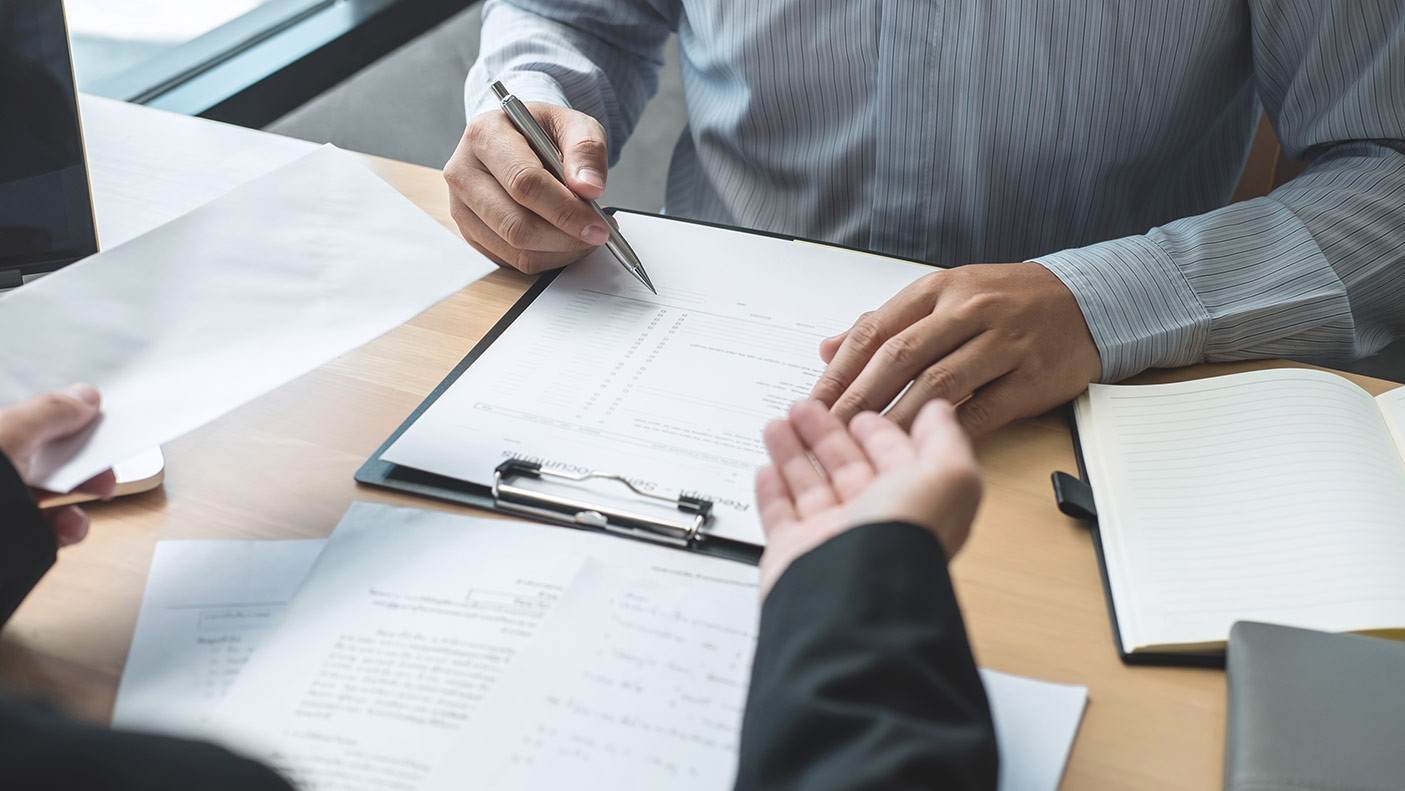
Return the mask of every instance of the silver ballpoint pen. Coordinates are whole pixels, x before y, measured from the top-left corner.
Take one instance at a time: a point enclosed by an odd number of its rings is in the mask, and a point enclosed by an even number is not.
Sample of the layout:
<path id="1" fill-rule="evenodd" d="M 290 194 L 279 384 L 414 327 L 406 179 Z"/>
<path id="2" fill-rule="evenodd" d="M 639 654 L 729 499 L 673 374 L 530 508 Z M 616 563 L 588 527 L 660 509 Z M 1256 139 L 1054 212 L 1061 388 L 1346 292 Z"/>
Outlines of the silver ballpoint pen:
<path id="1" fill-rule="evenodd" d="M 527 141 L 543 163 L 562 184 L 567 183 L 561 152 L 520 100 L 509 92 L 501 82 L 493 82 L 492 90 L 501 103 L 502 110 Z M 609 233 L 609 239 L 605 245 L 625 269 L 653 293 L 657 292 L 634 251 L 596 201 L 585 201 L 602 220 Z"/>

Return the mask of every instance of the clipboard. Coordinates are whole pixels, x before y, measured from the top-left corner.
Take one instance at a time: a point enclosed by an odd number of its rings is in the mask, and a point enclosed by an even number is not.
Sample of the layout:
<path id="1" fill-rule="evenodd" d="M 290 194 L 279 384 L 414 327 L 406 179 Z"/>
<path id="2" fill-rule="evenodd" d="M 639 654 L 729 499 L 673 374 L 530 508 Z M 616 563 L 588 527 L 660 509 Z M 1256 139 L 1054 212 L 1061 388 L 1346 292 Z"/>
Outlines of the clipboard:
<path id="1" fill-rule="evenodd" d="M 601 470 L 578 476 L 566 476 L 542 466 L 534 460 L 510 459 L 498 466 L 492 483 L 475 483 L 413 469 L 384 460 L 383 455 L 398 438 L 483 355 L 548 287 L 561 270 L 542 275 L 357 471 L 354 479 L 362 484 L 425 496 L 564 526 L 604 532 L 752 564 L 758 562 L 763 546 L 708 534 L 706 527 L 711 504 L 704 500 L 682 496 L 670 498 L 639 491 L 627 481 L 628 470 Z M 567 478 L 573 483 L 610 488 L 610 494 L 636 497 L 641 507 L 626 511 L 584 499 L 555 496 L 537 486 L 549 478 Z M 861 249 L 782 234 L 744 229 L 717 223 L 668 217 L 671 221 L 783 240 L 878 255 Z M 663 217 L 655 213 L 611 208 L 607 213 L 625 212 L 646 216 Z M 880 257 L 931 266 L 922 261 L 894 256 Z"/>
<path id="2" fill-rule="evenodd" d="M 1214 668 L 1224 669 L 1226 660 L 1226 652 L 1145 652 L 1129 653 L 1124 650 L 1118 617 L 1109 579 L 1107 563 L 1094 500 L 1092 486 L 1089 481 L 1074 408 L 1071 401 L 1065 407 L 1078 473 L 1077 477 L 1061 471 L 1052 472 L 1051 478 L 1056 504 L 1062 513 L 1085 522 L 1090 532 L 1095 551 L 1115 648 L 1122 663 L 1131 666 L 1164 666 Z"/>

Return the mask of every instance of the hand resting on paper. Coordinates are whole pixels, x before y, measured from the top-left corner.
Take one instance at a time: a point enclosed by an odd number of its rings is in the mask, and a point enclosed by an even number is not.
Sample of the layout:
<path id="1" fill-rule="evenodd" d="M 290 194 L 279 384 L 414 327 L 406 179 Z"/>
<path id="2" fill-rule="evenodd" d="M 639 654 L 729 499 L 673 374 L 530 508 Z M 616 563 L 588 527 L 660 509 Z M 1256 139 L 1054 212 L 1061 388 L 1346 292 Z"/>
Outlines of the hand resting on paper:
<path id="1" fill-rule="evenodd" d="M 489 259 L 531 275 L 576 262 L 609 239 L 609 230 L 583 199 L 596 200 L 604 193 L 607 164 L 605 130 L 592 116 L 573 110 L 540 102 L 529 102 L 525 105 L 561 151 L 569 184 L 563 185 L 547 169 L 501 110 L 495 109 L 471 118 L 457 148 L 443 170 L 449 187 L 451 214 L 466 240 Z"/>
<path id="2" fill-rule="evenodd" d="M 821 343 L 820 356 L 828 365 L 810 395 L 828 404 L 842 421 L 866 410 L 884 410 L 899 426 L 909 426 L 923 404 L 936 397 L 957 404 L 956 417 L 970 434 L 977 437 L 1016 419 L 1040 414 L 1078 395 L 1101 374 L 1101 357 L 1075 297 L 1056 275 L 1036 263 L 969 265 L 926 275 L 898 293 L 879 308 L 859 318 L 850 329 Z"/>
<path id="3" fill-rule="evenodd" d="M 768 542 L 759 566 L 763 598 L 793 560 L 853 527 L 880 522 L 908 522 L 928 529 L 937 537 L 948 559 L 955 556 L 965 542 L 981 496 L 979 473 L 969 441 L 962 432 L 952 407 L 944 401 L 929 401 L 918 413 L 910 435 L 888 419 L 872 412 L 859 413 L 847 427 L 818 400 L 796 402 L 786 419 L 773 422 L 765 430 L 765 442 L 773 463 L 759 470 L 756 482 L 758 508 Z"/>
<path id="4" fill-rule="evenodd" d="M 10 461 L 22 479 L 28 482 L 33 460 L 47 444 L 76 434 L 94 421 L 100 413 L 101 398 L 97 390 L 88 384 L 74 384 L 60 391 L 34 397 L 8 408 L 0 408 L 0 450 Z M 45 510 L 44 514 L 60 546 L 66 546 L 84 539 L 88 529 L 88 517 L 80 507 L 70 505 Z M 114 474 L 109 469 L 80 485 L 77 490 L 106 499 L 112 496 L 116 483 Z M 35 498 L 40 500 L 45 492 L 35 489 Z"/>

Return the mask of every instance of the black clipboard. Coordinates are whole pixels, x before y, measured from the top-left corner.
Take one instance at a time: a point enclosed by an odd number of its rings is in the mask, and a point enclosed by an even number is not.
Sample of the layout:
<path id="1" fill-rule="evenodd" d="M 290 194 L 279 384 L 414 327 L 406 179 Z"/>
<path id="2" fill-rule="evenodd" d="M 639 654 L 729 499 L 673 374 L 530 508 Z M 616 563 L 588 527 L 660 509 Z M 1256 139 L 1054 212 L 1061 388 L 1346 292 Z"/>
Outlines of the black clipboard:
<path id="1" fill-rule="evenodd" d="M 577 510 L 575 519 L 568 514 L 539 510 L 525 511 L 504 503 L 500 487 L 468 482 L 397 465 L 383 459 L 383 454 L 512 324 L 557 276 L 559 270 L 541 276 L 356 472 L 355 479 L 358 483 L 415 494 L 575 528 L 605 531 L 624 537 L 648 541 L 662 538 L 644 531 L 613 531 L 606 523 L 590 518 L 579 518 L 581 513 L 599 513 L 599 509 Z M 695 530 L 683 540 L 664 535 L 660 542 L 688 550 L 753 564 L 759 561 L 762 546 L 706 534 L 696 529 L 695 511 L 687 511 Z M 747 229 L 704 221 L 667 217 L 671 221 L 680 222 L 794 242 L 801 242 L 872 254 L 866 250 L 788 235 Z M 508 461 L 498 468 L 498 475 L 530 478 L 545 472 L 534 465 Z M 681 510 L 696 509 L 697 503 L 680 497 L 677 504 Z M 611 208 L 607 210 L 611 214 L 622 211 L 647 216 L 664 217 L 655 213 Z M 885 256 L 894 260 L 931 265 L 915 259 Z"/>
<path id="2" fill-rule="evenodd" d="M 1057 471 L 1051 475 L 1057 505 L 1062 513 L 1086 522 L 1092 536 L 1115 648 L 1122 663 L 1132 666 L 1173 666 L 1180 667 L 1225 668 L 1225 652 L 1143 652 L 1129 653 L 1124 650 L 1118 617 L 1109 579 L 1106 557 L 1083 452 L 1074 408 L 1071 401 L 1065 409 L 1078 471 L 1078 477 Z"/>

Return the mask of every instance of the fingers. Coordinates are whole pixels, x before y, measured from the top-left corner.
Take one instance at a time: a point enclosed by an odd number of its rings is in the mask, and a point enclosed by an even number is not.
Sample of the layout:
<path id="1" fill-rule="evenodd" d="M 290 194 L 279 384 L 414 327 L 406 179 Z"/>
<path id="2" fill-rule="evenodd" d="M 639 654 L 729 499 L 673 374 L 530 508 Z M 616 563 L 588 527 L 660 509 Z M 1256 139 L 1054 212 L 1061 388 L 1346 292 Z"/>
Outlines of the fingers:
<path id="1" fill-rule="evenodd" d="M 927 402 L 919 411 L 913 423 L 911 435 L 919 456 L 974 466 L 974 456 L 971 443 L 958 420 L 957 411 L 948 401 L 938 399 Z"/>
<path id="2" fill-rule="evenodd" d="M 790 422 L 785 420 L 777 420 L 768 425 L 764 432 L 764 441 L 773 462 L 790 493 L 796 514 L 802 519 L 836 504 L 838 501 L 828 482 L 814 466 L 801 439 Z"/>
<path id="3" fill-rule="evenodd" d="M 828 364 L 832 361 L 843 342 L 848 337 L 848 329 L 837 335 L 827 338 L 821 342 L 819 350 L 821 359 L 824 363 Z"/>
<path id="4" fill-rule="evenodd" d="M 70 436 L 84 429 L 96 419 L 100 410 L 100 397 L 96 389 L 86 384 L 74 384 L 60 391 L 33 397 L 0 413 L 0 448 L 22 472 L 27 469 L 30 457 L 48 442 Z"/>
<path id="5" fill-rule="evenodd" d="M 940 399 L 957 404 L 982 386 L 1008 373 L 1017 365 L 1018 361 L 1010 349 L 996 342 L 991 334 L 985 333 L 971 339 L 949 354 L 931 358 L 935 361 L 911 379 L 911 385 L 889 409 L 886 415 L 900 426 L 909 427 L 924 405 L 934 399 Z"/>
<path id="6" fill-rule="evenodd" d="M 608 236 L 604 223 L 584 201 L 556 178 L 541 161 L 522 135 L 498 113 L 491 131 L 485 130 L 474 148 L 480 161 L 515 202 L 540 216 L 570 237 L 601 245 L 606 240 L 597 236 L 602 231 Z M 537 104 L 535 114 L 539 121 L 546 120 L 549 127 L 561 127 L 562 121 L 555 115 L 574 111 Z M 562 141 L 557 140 L 558 147 L 563 148 Z"/>
<path id="7" fill-rule="evenodd" d="M 818 463 L 841 502 L 854 498 L 865 489 L 874 477 L 873 466 L 858 443 L 842 422 L 827 410 L 823 404 L 814 400 L 804 400 L 793 405 L 790 411 L 790 421 L 805 446 Z"/>
<path id="8" fill-rule="evenodd" d="M 90 523 L 86 514 L 80 507 L 69 505 L 45 511 L 45 515 L 56 538 L 59 547 L 64 547 L 80 542 L 87 534 Z"/>
<path id="9" fill-rule="evenodd" d="M 110 469 L 95 476 L 77 487 L 74 491 L 94 496 L 102 500 L 109 500 L 114 496 L 116 485 L 116 477 L 114 471 Z"/>
<path id="10" fill-rule="evenodd" d="M 1052 404 L 1044 404 L 1042 400 L 1032 397 L 1033 384 L 1017 372 L 1003 377 L 976 391 L 974 395 L 955 409 L 957 420 L 971 437 L 977 438 L 1016 419 L 1038 414 Z"/>
<path id="11" fill-rule="evenodd" d="M 882 411 L 925 369 L 943 372 L 950 370 L 946 357 L 980 330 L 954 317 L 929 314 L 883 343 L 867 362 L 860 373 L 833 405 L 834 411 L 841 420 L 846 420 L 864 410 Z M 943 388 L 961 384 L 944 374 L 942 378 L 930 383 L 932 387 Z M 927 368 L 938 360 L 943 365 Z M 968 362 L 979 363 L 984 361 L 976 359 Z M 965 368 L 959 368 L 960 373 L 966 373 Z"/>
<path id="12" fill-rule="evenodd" d="M 565 113 L 543 113 L 540 117 L 544 128 L 556 141 L 562 153 L 568 188 L 584 199 L 593 200 L 600 198 L 604 193 L 608 159 L 605 131 L 596 119 L 583 113 L 569 112 Z"/>
<path id="13" fill-rule="evenodd" d="M 767 465 L 758 471 L 755 484 L 758 509 L 764 532 L 769 533 L 782 525 L 797 521 L 791 495 L 779 471 L 774 465 Z"/>
<path id="14" fill-rule="evenodd" d="M 916 457 L 915 445 L 909 435 L 891 421 L 873 412 L 865 412 L 856 416 L 850 423 L 849 427 L 880 475 L 887 472 L 900 469 L 911 463 Z"/>
<path id="15" fill-rule="evenodd" d="M 811 397 L 833 407 L 884 344 L 892 337 L 930 313 L 935 299 L 932 289 L 935 282 L 928 276 L 905 288 L 877 310 L 863 315 L 842 337 L 837 350 L 811 392 Z"/>
<path id="16" fill-rule="evenodd" d="M 517 201 L 486 168 L 480 168 L 473 177 L 474 185 L 463 204 L 498 237 L 513 249 L 546 252 L 571 252 L 579 256 L 595 246 L 583 239 L 566 234 Z"/>
<path id="17" fill-rule="evenodd" d="M 471 119 L 456 151 L 443 170 L 450 189 L 450 210 L 466 239 L 491 258 L 524 271 L 538 272 L 578 260 L 609 239 L 608 225 L 589 204 L 554 176 L 503 114 L 494 110 Z M 593 118 L 566 108 L 534 103 L 529 108 L 562 149 L 574 152 L 568 172 L 577 174 L 570 180 L 590 196 L 597 196 L 603 187 L 603 171 L 593 172 L 596 165 L 604 169 L 604 135 Z M 602 155 L 598 159 L 592 152 L 597 146 Z M 600 190 L 591 185 L 598 180 Z"/>
<path id="18" fill-rule="evenodd" d="M 508 266 L 528 274 L 536 274 L 565 266 L 578 260 L 591 249 L 587 246 L 576 252 L 555 252 L 518 249 L 501 238 L 468 208 L 461 206 L 451 206 L 451 214 L 467 241 L 476 249 L 499 265 Z"/>

